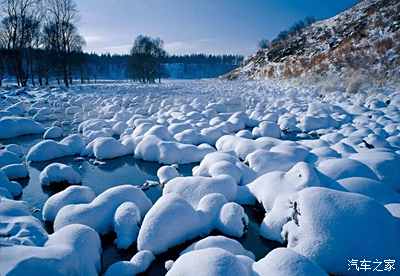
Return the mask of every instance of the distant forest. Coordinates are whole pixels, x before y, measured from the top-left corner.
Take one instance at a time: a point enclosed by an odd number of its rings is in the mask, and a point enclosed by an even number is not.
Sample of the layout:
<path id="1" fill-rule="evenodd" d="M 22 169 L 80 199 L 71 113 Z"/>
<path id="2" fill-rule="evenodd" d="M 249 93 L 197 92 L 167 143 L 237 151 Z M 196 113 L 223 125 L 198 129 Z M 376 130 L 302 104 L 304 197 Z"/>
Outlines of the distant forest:
<path id="1" fill-rule="evenodd" d="M 0 87 L 4 79 L 15 83 L 19 86 L 34 85 L 47 85 L 54 82 L 68 86 L 76 82 L 85 83 L 102 79 L 128 79 L 144 82 L 153 82 L 162 78 L 177 78 L 182 79 L 216 77 L 227 72 L 240 65 L 244 57 L 232 55 L 224 55 L 220 56 L 199 54 L 180 56 L 169 56 L 163 48 L 163 41 L 158 38 L 154 39 L 146 36 L 137 36 L 131 51 L 128 55 L 103 55 L 84 53 L 85 39 L 80 35 L 77 23 L 80 15 L 74 0 L 0 0 Z"/>
<path id="2" fill-rule="evenodd" d="M 233 55 L 217 55 L 194 54 L 190 55 L 168 55 L 162 58 L 161 63 L 163 67 L 163 78 L 180 79 L 211 78 L 219 76 L 228 72 L 239 66 L 243 60 L 243 56 Z M 93 54 L 84 54 L 85 66 L 83 74 L 85 78 L 95 81 L 99 79 L 109 79 L 116 80 L 129 78 L 128 67 L 130 55 L 116 55 L 106 54 L 100 55 L 92 53 Z M 80 70 L 79 67 L 75 74 L 75 78 L 80 79 Z"/>

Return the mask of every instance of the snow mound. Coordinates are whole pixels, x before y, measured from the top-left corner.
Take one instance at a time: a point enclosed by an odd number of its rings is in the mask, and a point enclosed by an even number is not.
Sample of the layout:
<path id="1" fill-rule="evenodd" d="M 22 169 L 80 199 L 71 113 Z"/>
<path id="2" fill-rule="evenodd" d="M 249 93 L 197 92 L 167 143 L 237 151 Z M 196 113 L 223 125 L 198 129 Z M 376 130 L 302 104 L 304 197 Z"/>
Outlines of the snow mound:
<path id="1" fill-rule="evenodd" d="M 54 223 L 54 229 L 57 230 L 67 225 L 77 223 L 83 224 L 91 227 L 100 234 L 106 234 L 113 230 L 114 215 L 118 207 L 125 202 L 131 202 L 136 204 L 139 209 L 142 216 L 144 216 L 151 207 L 152 203 L 141 189 L 130 185 L 120 185 L 122 186 L 113 187 L 105 191 L 99 195 L 92 201 L 90 203 L 82 204 L 73 204 L 62 207 L 57 214 Z"/>
<path id="2" fill-rule="evenodd" d="M 213 177 L 192 176 L 186 177 L 177 177 L 173 179 L 166 183 L 163 190 L 163 195 L 171 193 L 179 194 L 183 198 L 196 209 L 201 199 L 205 196 L 209 194 L 215 193 L 219 193 L 225 196 L 228 201 L 233 201 L 235 200 L 238 187 L 235 180 L 231 176 L 227 175 L 219 175 L 221 176 Z"/>
<path id="3" fill-rule="evenodd" d="M 5 173 L 8 178 L 8 179 L 12 180 L 21 179 L 29 177 L 29 173 L 28 170 L 25 165 L 21 164 L 12 164 L 10 165 L 4 166 L 1 170 Z"/>
<path id="4" fill-rule="evenodd" d="M 106 270 L 105 276 L 130 276 L 139 274 L 144 273 L 155 259 L 155 257 L 150 251 L 144 250 L 135 254 L 130 261 L 120 261 L 113 264 Z"/>
<path id="5" fill-rule="evenodd" d="M 389 203 L 393 203 L 395 202 L 400 203 L 400 195 L 390 187 L 379 181 L 373 179 L 362 177 L 352 177 L 348 178 L 345 178 L 338 181 L 338 183 L 342 186 L 348 191 L 365 195 L 374 199 L 384 205 Z"/>
<path id="6" fill-rule="evenodd" d="M 177 169 L 177 166 L 173 165 L 171 166 L 164 166 L 160 167 L 157 171 L 157 176 L 159 180 L 161 185 L 163 185 L 165 184 L 172 179 L 180 176 L 180 175 Z"/>
<path id="7" fill-rule="evenodd" d="M 253 264 L 253 268 L 257 275 L 292 276 L 301 276 L 305 275 L 322 276 L 327 276 L 328 274 L 319 266 L 315 263 L 309 259 L 297 253 L 291 249 L 287 248 L 276 248 L 270 252 L 263 258 L 257 262 Z"/>
<path id="8" fill-rule="evenodd" d="M 220 194 L 210 194 L 201 199 L 198 209 L 194 209 L 187 201 L 177 194 L 171 193 L 162 196 L 149 211 L 144 218 L 139 234 L 137 242 L 138 250 L 148 250 L 156 254 L 162 253 L 175 246 L 199 236 L 203 236 L 208 234 L 214 229 L 219 229 L 222 233 L 231 234 L 238 237 L 243 235 L 247 226 L 248 220 L 247 216 L 241 206 L 235 203 L 227 203 L 226 198 Z"/>
<path id="9" fill-rule="evenodd" d="M 47 234 L 40 221 L 32 216 L 28 204 L 22 201 L 14 201 L 0 196 L 0 222 L 1 220 L 0 229 L 0 250 L 4 245 L 4 248 L 12 248 L 12 245 L 30 245 L 41 246 L 47 241 Z M 6 255 L 0 254 L 0 264 Z M 0 265 L 1 270 L 2 265 Z"/>
<path id="10" fill-rule="evenodd" d="M 276 123 L 268 121 L 264 121 L 260 123 L 259 126 L 254 128 L 252 132 L 252 134 L 254 138 L 267 137 L 280 138 L 281 136 L 281 131 L 279 127 Z"/>
<path id="11" fill-rule="evenodd" d="M 376 175 L 368 166 L 361 162 L 356 160 L 343 158 L 336 158 L 332 159 L 328 159 L 323 161 L 318 164 L 318 170 L 327 176 L 334 180 L 338 180 L 351 177 L 364 177 L 369 178 L 374 180 L 378 180 Z"/>
<path id="12" fill-rule="evenodd" d="M 84 148 L 84 143 L 82 139 L 79 135 L 74 134 L 69 136 L 65 138 L 59 142 L 52 140 L 44 140 L 31 147 L 26 157 L 27 161 L 38 162 L 42 162 L 55 159 L 60 158 L 67 156 L 80 155 Z"/>
<path id="13" fill-rule="evenodd" d="M 5 193 L 10 196 L 7 197 L 17 197 L 21 195 L 23 191 L 22 187 L 18 182 L 12 181 L 9 180 L 5 172 L 1 169 L 0 170 L 0 188 L 8 192 Z"/>
<path id="14" fill-rule="evenodd" d="M 334 274 L 348 274 L 347 266 L 343 265 L 351 255 L 353 259 L 368 259 L 373 260 L 388 256 L 397 260 L 400 256 L 398 249 L 400 242 L 398 234 L 400 227 L 399 221 L 382 205 L 373 199 L 359 194 L 344 192 L 318 187 L 304 189 L 281 200 L 276 201 L 271 213 L 267 215 L 263 223 L 266 228 L 281 236 L 287 241 L 288 247 L 300 254 L 313 260 L 328 272 Z"/>
<path id="15" fill-rule="evenodd" d="M 254 254 L 250 251 L 246 250 L 241 243 L 233 239 L 222 236 L 210 236 L 196 242 L 195 242 L 180 253 L 182 255 L 192 251 L 204 249 L 209 248 L 220 248 L 225 250 L 235 255 L 241 255 L 246 256 L 254 260 L 255 258 Z"/>
<path id="16" fill-rule="evenodd" d="M 21 158 L 16 154 L 12 152 L 5 149 L 0 149 L 0 168 L 12 164 L 18 164 L 22 162 Z"/>
<path id="17" fill-rule="evenodd" d="M 42 216 L 44 221 L 54 221 L 57 214 L 60 209 L 67 205 L 73 204 L 90 203 L 96 196 L 94 192 L 90 187 L 84 186 L 69 186 L 64 190 L 60 192 L 53 195 L 47 199 L 43 207 Z"/>
<path id="18" fill-rule="evenodd" d="M 42 134 L 45 130 L 43 126 L 35 121 L 31 119 L 20 117 L 4 117 L 0 119 L 0 139 L 7 139 L 19 136 L 25 135 L 38 134 Z"/>
<path id="19" fill-rule="evenodd" d="M 205 249 L 195 250 L 181 256 L 176 260 L 171 268 L 166 275 L 169 276 L 187 275 L 208 276 L 237 275 L 249 276 L 254 275 L 250 269 L 241 259 L 229 252 L 220 248 L 207 248 Z"/>
<path id="20" fill-rule="evenodd" d="M 274 146 L 278 145 L 281 141 L 277 139 L 270 137 L 262 137 L 255 140 L 249 139 L 244 138 L 232 135 L 225 135 L 218 139 L 216 143 L 216 147 L 219 152 L 231 153 L 235 155 L 242 160 L 246 159 L 247 155 L 259 149 L 266 149 L 268 150 Z"/>
<path id="21" fill-rule="evenodd" d="M 59 138 L 63 136 L 63 130 L 62 128 L 57 126 L 53 126 L 46 130 L 46 131 L 43 136 L 43 139 L 55 139 Z"/>
<path id="22" fill-rule="evenodd" d="M 320 184 L 319 178 L 314 167 L 306 162 L 299 162 L 287 172 L 275 171 L 267 173 L 259 177 L 251 183 L 246 186 L 249 190 L 263 206 L 266 211 L 271 210 L 274 205 L 275 199 L 283 194 L 290 194 L 311 186 L 319 186 Z"/>
<path id="23" fill-rule="evenodd" d="M 367 165 L 378 177 L 382 182 L 390 186 L 398 192 L 400 192 L 400 174 L 398 173 L 398 169 L 400 166 L 400 156 L 397 154 L 389 151 L 372 149 L 368 151 L 358 153 L 350 155 L 349 158 L 359 161 Z"/>
<path id="24" fill-rule="evenodd" d="M 81 178 L 80 174 L 76 172 L 73 168 L 67 165 L 59 163 L 52 163 L 44 168 L 40 174 L 39 179 L 40 183 L 44 186 L 48 186 L 59 183 L 76 184 L 81 183 Z"/>
<path id="25" fill-rule="evenodd" d="M 163 141 L 158 137 L 154 135 L 146 135 L 138 144 L 135 150 L 135 157 L 147 161 L 151 161 L 158 162 L 162 164 L 185 164 L 199 162 L 203 159 L 205 155 L 216 150 L 214 148 L 206 144 L 204 144 L 197 146 L 170 141 Z"/>
<path id="26" fill-rule="evenodd" d="M 93 149 L 94 156 L 99 160 L 113 159 L 119 157 L 134 153 L 132 149 L 130 152 L 129 148 L 124 145 L 120 142 L 114 138 L 110 137 L 104 137 L 106 138 L 98 139 L 94 140 Z"/>
<path id="27" fill-rule="evenodd" d="M 117 209 L 114 215 L 114 230 L 116 234 L 117 238 L 115 242 L 118 248 L 127 249 L 137 238 L 139 231 L 141 220 L 141 216 L 140 211 L 136 204 L 132 202 L 123 202 Z"/>
<path id="28" fill-rule="evenodd" d="M 217 152 L 207 154 L 201 162 L 199 166 L 193 171 L 193 176 L 205 176 L 214 177 L 222 175 L 229 175 L 235 179 L 238 185 L 244 185 L 250 182 L 256 178 L 255 173 L 247 166 L 240 162 L 238 158 L 232 155 L 225 153 Z"/>
<path id="29" fill-rule="evenodd" d="M 74 224 L 67 226 L 52 234 L 43 246 L 44 247 L 18 245 L 10 247 L 0 247 L 0 254 L 2 257 L 0 260 L 0 274 L 5 275 L 25 275 L 28 273 L 33 276 L 52 275 L 96 275 L 100 272 L 101 256 L 101 244 L 99 236 L 94 230 L 87 226 Z"/>

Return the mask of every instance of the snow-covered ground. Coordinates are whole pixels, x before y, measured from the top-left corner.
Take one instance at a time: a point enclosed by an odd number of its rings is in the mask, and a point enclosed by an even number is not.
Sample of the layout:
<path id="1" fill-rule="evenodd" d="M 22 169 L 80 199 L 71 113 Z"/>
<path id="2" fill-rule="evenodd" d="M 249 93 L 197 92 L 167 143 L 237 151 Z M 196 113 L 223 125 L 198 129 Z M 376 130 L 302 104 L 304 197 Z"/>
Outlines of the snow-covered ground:
<path id="1" fill-rule="evenodd" d="M 133 275 L 143 272 L 154 275 L 271 275 L 320 275 L 334 274 L 353 275 L 357 271 L 353 261 L 364 260 L 374 262 L 400 261 L 400 173 L 400 91 L 398 87 L 374 87 L 349 95 L 339 89 L 325 92 L 319 87 L 298 87 L 289 83 L 249 81 L 198 80 L 194 81 L 167 81 L 161 84 L 145 85 L 120 82 L 78 86 L 70 88 L 0 88 L 0 275 L 40 275 L 46 274 L 85 275 Z"/>

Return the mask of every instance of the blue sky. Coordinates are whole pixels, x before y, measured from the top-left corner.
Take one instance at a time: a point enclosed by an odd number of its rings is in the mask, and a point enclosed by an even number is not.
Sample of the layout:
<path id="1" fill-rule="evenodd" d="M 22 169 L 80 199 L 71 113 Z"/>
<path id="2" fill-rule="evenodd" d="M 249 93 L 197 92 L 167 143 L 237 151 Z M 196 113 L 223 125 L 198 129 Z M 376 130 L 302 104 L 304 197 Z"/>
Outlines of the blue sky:
<path id="1" fill-rule="evenodd" d="M 227 53 L 249 55 L 256 50 L 257 42 L 262 38 L 272 39 L 282 30 L 288 27 L 294 22 L 307 16 L 313 16 L 317 18 L 328 18 L 354 4 L 357 0 L 210 0 L 79 0 L 77 2 L 81 17 L 79 23 L 80 29 L 87 42 L 86 51 L 94 51 L 100 53 L 127 53 L 136 36 L 142 34 L 159 37 L 164 40 L 166 50 L 172 54 L 182 54 L 203 52 L 220 54 Z"/>

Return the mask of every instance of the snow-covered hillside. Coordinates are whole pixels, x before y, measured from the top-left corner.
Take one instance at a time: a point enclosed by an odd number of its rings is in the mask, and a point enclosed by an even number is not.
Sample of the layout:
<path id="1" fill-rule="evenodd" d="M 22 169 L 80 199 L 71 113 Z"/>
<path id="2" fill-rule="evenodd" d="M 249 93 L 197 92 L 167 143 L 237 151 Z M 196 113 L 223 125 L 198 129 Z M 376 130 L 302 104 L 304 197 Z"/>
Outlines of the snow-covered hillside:
<path id="1" fill-rule="evenodd" d="M 286 79 L 295 78 L 310 81 L 322 81 L 348 80 L 357 78 L 361 81 L 370 81 L 383 82 L 389 80 L 400 80 L 400 2 L 396 0 L 362 0 L 353 7 L 329 19 L 317 22 L 292 35 L 285 39 L 273 42 L 269 49 L 261 50 L 246 60 L 243 66 L 227 75 L 230 80 L 239 77 L 255 79 L 276 78 Z"/>

